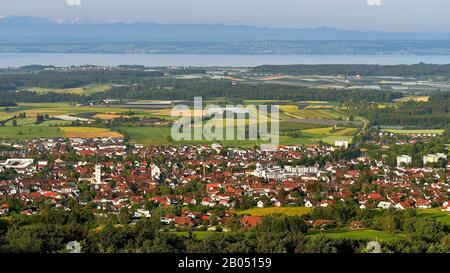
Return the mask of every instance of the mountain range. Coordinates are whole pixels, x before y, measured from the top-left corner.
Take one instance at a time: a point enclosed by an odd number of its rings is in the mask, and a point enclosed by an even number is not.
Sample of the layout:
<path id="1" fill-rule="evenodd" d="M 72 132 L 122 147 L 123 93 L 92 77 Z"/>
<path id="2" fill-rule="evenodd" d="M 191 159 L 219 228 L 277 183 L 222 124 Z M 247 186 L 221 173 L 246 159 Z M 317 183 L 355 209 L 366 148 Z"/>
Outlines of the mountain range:
<path id="1" fill-rule="evenodd" d="M 355 40 L 362 41 L 382 41 L 407 40 L 411 41 L 426 40 L 450 40 L 450 33 L 422 33 L 400 32 L 362 31 L 343 30 L 326 27 L 303 29 L 271 28 L 237 25 L 209 24 L 174 24 L 140 23 L 111 22 L 67 21 L 58 22 L 53 20 L 42 18 L 12 16 L 0 18 L 0 43 L 110 43 L 187 42 L 216 43 L 225 43 L 257 41 L 347 41 Z"/>

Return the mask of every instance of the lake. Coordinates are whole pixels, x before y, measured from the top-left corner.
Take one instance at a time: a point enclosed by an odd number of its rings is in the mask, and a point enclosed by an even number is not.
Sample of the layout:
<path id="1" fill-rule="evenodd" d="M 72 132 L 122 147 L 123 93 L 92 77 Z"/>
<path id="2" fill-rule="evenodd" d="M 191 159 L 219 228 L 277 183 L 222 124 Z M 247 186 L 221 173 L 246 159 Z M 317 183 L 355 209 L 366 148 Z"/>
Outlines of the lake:
<path id="1" fill-rule="evenodd" d="M 110 66 L 114 66 L 124 64 L 135 64 L 149 66 L 187 66 L 208 67 L 212 66 L 229 67 L 252 67 L 265 64 L 270 64 L 274 65 L 281 64 L 379 64 L 384 65 L 407 64 L 415 64 L 420 62 L 438 64 L 450 64 L 450 56 L 426 55 L 421 56 L 415 55 L 237 55 L 215 54 L 91 54 L 41 53 L 0 53 L 0 67 L 16 67 L 35 64 L 44 65 L 67 66 L 73 65 L 77 66 L 89 64 L 93 65 Z"/>

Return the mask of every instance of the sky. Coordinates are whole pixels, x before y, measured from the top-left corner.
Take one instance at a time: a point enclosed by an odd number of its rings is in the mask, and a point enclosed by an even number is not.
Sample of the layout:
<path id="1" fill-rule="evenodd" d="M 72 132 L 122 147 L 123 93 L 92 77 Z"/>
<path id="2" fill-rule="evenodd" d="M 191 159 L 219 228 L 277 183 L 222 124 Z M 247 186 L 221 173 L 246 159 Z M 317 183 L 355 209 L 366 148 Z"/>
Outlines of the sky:
<path id="1" fill-rule="evenodd" d="M 365 30 L 427 32 L 450 32 L 450 1 L 446 0 L 0 0 L 0 16 L 10 16 L 15 15 L 51 18 L 59 20 L 68 19 L 79 19 L 103 21 L 149 22 L 162 23 L 205 23 L 209 24 L 220 23 L 232 25 L 248 25 L 281 28 L 298 28 L 331 27 L 352 30 Z"/>

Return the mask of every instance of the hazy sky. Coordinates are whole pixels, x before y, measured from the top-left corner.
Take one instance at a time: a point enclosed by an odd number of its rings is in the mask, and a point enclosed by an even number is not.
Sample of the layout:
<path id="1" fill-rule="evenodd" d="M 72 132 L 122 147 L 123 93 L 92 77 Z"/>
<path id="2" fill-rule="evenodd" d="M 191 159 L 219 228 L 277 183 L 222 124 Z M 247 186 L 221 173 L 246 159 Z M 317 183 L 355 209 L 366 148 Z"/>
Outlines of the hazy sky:
<path id="1" fill-rule="evenodd" d="M 72 19 L 77 18 L 99 20 L 130 21 L 140 21 L 164 23 L 212 23 L 239 24 L 276 27 L 300 28 L 326 26 L 347 29 L 367 29 L 391 31 L 450 31 L 450 1 L 446 0 L 0 0 L 0 16 L 19 15 L 46 17 L 57 19 Z"/>

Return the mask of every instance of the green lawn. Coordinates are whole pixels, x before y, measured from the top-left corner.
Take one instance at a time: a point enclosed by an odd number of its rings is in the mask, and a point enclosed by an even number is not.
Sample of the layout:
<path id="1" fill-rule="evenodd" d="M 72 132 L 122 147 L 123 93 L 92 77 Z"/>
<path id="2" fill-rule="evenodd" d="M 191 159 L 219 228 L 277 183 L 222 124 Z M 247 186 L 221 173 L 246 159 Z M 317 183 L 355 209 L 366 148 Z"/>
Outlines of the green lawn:
<path id="1" fill-rule="evenodd" d="M 334 145 L 336 140 L 345 140 L 351 142 L 354 136 L 359 130 L 355 128 L 337 127 L 336 130 L 332 127 L 324 127 L 322 128 L 317 128 L 301 130 L 302 138 L 309 139 L 313 142 L 317 142 L 321 141 L 329 144 Z"/>
<path id="2" fill-rule="evenodd" d="M 292 118 L 305 119 L 323 119 L 336 120 L 341 119 L 347 117 L 344 113 L 339 111 L 334 108 L 325 108 L 321 109 L 319 108 L 301 109 L 296 105 L 280 105 L 279 108 L 282 113 Z"/>
<path id="3" fill-rule="evenodd" d="M 129 137 L 131 142 L 136 144 L 153 145 L 168 145 L 169 143 L 168 137 L 171 133 L 171 127 L 153 127 L 147 126 L 145 127 L 123 127 L 115 128 L 116 131 L 123 133 Z"/>
<path id="4" fill-rule="evenodd" d="M 306 236 L 314 238 L 322 235 L 329 238 L 336 239 L 344 238 L 344 239 L 367 240 L 386 241 L 390 241 L 405 238 L 405 234 L 393 234 L 381 231 L 372 230 L 366 229 L 356 230 L 342 229 L 337 230 L 319 231 L 309 231 Z M 209 231 L 193 231 L 193 235 L 194 235 L 199 239 L 204 239 L 215 234 L 222 234 L 224 233 Z M 177 231 L 176 234 L 180 236 L 188 236 L 188 231 Z"/>
<path id="5" fill-rule="evenodd" d="M 430 130 L 426 129 L 420 130 L 406 130 L 388 129 L 384 129 L 381 131 L 397 134 L 435 134 L 440 135 L 444 133 L 446 131 L 444 130 Z"/>
<path id="6" fill-rule="evenodd" d="M 319 127 L 317 126 L 319 125 L 311 124 L 302 123 L 285 121 L 280 121 L 279 125 L 280 129 L 280 130 L 287 129 L 296 129 L 300 130 L 305 129 L 311 129 Z"/>
<path id="7" fill-rule="evenodd" d="M 63 137 L 63 132 L 56 127 L 36 126 L 15 127 L 11 126 L 0 126 L 0 137 L 7 139 L 20 139 L 45 138 L 50 138 Z"/>
<path id="8" fill-rule="evenodd" d="M 335 239 L 341 238 L 350 239 L 360 239 L 371 240 L 388 241 L 397 239 L 401 239 L 406 236 L 402 234 L 393 234 L 381 231 L 365 229 L 358 230 L 340 229 L 339 230 L 319 231 L 309 231 L 307 236 L 313 237 L 317 237 L 321 235 L 321 234 L 327 237 Z"/>
<path id="9" fill-rule="evenodd" d="M 79 94 L 90 95 L 96 93 L 103 92 L 107 91 L 111 89 L 111 86 L 104 84 L 91 84 L 82 87 L 70 88 L 62 89 L 44 88 L 36 87 L 24 88 L 23 90 L 34 92 L 39 94 L 54 93 L 62 93 Z"/>
<path id="10" fill-rule="evenodd" d="M 17 124 L 17 126 L 22 126 L 35 125 L 36 121 L 36 118 L 17 118 L 19 119 L 15 119 Z M 5 125 L 10 126 L 14 125 L 13 124 L 13 120 L 9 120 Z"/>
<path id="11" fill-rule="evenodd" d="M 425 217 L 432 218 L 440 222 L 445 223 L 450 225 L 450 212 L 444 212 L 437 208 L 432 208 L 434 209 L 421 209 L 417 210 L 419 218 L 420 217 Z"/>
<path id="12" fill-rule="evenodd" d="M 222 233 L 211 231 L 192 231 L 193 235 L 197 237 L 199 239 L 204 239 L 212 235 L 216 234 L 220 234 Z M 183 236 L 187 237 L 188 236 L 188 232 L 186 231 L 177 231 L 179 232 L 174 232 L 179 236 Z"/>
<path id="13" fill-rule="evenodd" d="M 71 125 L 72 123 L 71 121 L 55 120 L 48 120 L 41 123 L 37 124 L 37 126 L 62 126 Z"/>

